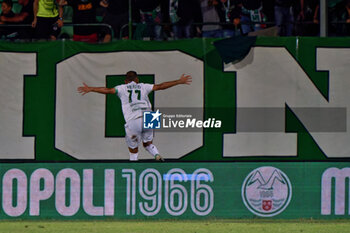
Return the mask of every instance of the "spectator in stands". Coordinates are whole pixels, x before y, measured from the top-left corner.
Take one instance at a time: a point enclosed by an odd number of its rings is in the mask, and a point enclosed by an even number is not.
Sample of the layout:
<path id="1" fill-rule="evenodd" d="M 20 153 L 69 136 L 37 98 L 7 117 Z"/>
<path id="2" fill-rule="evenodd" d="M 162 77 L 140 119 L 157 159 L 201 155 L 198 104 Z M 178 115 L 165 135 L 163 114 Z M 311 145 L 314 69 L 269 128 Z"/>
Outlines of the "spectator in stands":
<path id="1" fill-rule="evenodd" d="M 60 6 L 68 5 L 72 7 L 73 11 L 73 18 L 72 22 L 75 24 L 92 24 L 97 23 L 96 16 L 96 9 L 100 4 L 100 0 L 64 0 L 60 1 Z M 85 42 L 94 43 L 98 42 L 98 35 L 99 27 L 95 26 L 74 26 L 73 31 L 73 41 L 80 41 Z"/>
<path id="2" fill-rule="evenodd" d="M 345 14 L 346 23 L 350 24 L 350 0 L 346 0 L 345 2 L 346 16 Z"/>
<path id="3" fill-rule="evenodd" d="M 1 4 L 1 9 L 2 11 L 0 15 L 0 19 L 5 18 L 13 18 L 15 15 L 13 11 L 12 10 L 13 3 L 12 0 L 3 0 L 3 1 Z M 5 27 L 4 28 L 0 28 L 0 37 L 4 36 L 7 37 L 11 37 L 12 34 L 16 32 L 17 31 L 13 28 Z M 13 24 L 9 22 L 4 22 L 3 20 L 0 20 L 0 24 Z"/>
<path id="4" fill-rule="evenodd" d="M 193 26 L 192 28 L 193 23 L 198 23 L 202 22 L 201 9 L 198 0 L 167 0 L 167 6 L 164 8 L 167 10 L 165 16 L 166 17 L 165 22 L 169 22 L 173 25 L 172 30 L 174 34 L 175 39 L 180 38 L 189 38 L 193 37 Z M 196 32 L 199 32 L 200 30 L 198 25 L 195 25 Z"/>
<path id="5" fill-rule="evenodd" d="M 257 31 L 262 29 L 266 27 L 267 26 L 263 23 L 266 22 L 266 17 L 263 11 L 263 7 L 262 0 L 238 0 L 238 5 L 240 9 L 240 16 L 241 30 L 243 35 L 247 35 L 250 32 Z"/>
<path id="6" fill-rule="evenodd" d="M 275 12 L 275 18 L 276 26 L 277 24 L 279 30 L 278 34 L 281 36 L 292 36 L 293 32 L 294 20 L 294 15 L 293 10 L 296 3 L 296 0 L 275 0 L 275 8 L 274 6 Z M 301 12 L 302 17 L 303 16 L 303 12 Z"/>
<path id="7" fill-rule="evenodd" d="M 350 0 L 343 0 L 343 1 L 339 3 L 336 7 L 336 20 L 333 21 L 338 22 L 340 23 L 336 24 L 336 35 L 339 36 L 349 36 L 350 34 Z"/>
<path id="8" fill-rule="evenodd" d="M 275 5 L 274 0 L 262 0 L 262 7 L 267 22 L 272 22 L 270 23 L 275 22 L 275 18 L 274 7 Z M 267 25 L 267 27 L 275 25 L 274 23 L 273 24 Z"/>
<path id="9" fill-rule="evenodd" d="M 14 12 L 12 10 L 13 4 L 12 0 L 3 0 L 1 4 L 1 11 L 2 9 L 0 16 L 1 14 L 1 19 L 4 15 L 4 17 L 9 17 L 11 18 L 15 16 Z"/>
<path id="10" fill-rule="evenodd" d="M 221 3 L 220 0 L 201 0 L 200 5 L 201 3 L 201 9 L 203 22 L 204 24 L 202 28 L 202 37 L 209 38 L 211 37 L 214 38 L 222 37 L 223 36 L 221 24 L 220 26 L 220 18 L 218 10 L 217 10 L 220 3 Z M 214 24 L 205 24 L 207 23 L 216 23 Z"/>
<path id="11" fill-rule="evenodd" d="M 19 13 L 12 17 L 1 16 L 0 21 L 7 23 L 11 23 L 22 24 L 28 25 L 29 26 L 20 27 L 16 27 L 17 33 L 18 31 L 18 37 L 16 38 L 23 39 L 31 39 L 33 36 L 33 28 L 30 26 L 33 21 L 33 0 L 18 0 L 18 5 L 19 3 L 22 7 Z"/>
<path id="12" fill-rule="evenodd" d="M 61 5 L 56 4 L 55 0 L 34 0 L 33 9 L 34 14 L 34 18 L 32 23 L 32 27 L 35 28 L 35 35 L 36 39 L 45 39 L 56 40 L 60 32 L 63 25 L 63 19 L 62 17 L 63 13 L 63 9 Z"/>
<path id="13" fill-rule="evenodd" d="M 106 12 L 104 17 L 103 19 L 103 23 L 111 25 L 113 29 L 114 37 L 116 38 L 120 38 L 120 36 L 125 37 L 127 37 L 127 30 L 123 30 L 121 34 L 121 31 L 123 26 L 127 24 L 128 24 L 129 13 L 128 0 L 103 0 L 102 2 L 102 6 L 106 8 Z M 109 42 L 112 40 L 112 36 L 110 30 L 105 28 L 103 29 L 104 37 L 103 42 Z"/>
<path id="14" fill-rule="evenodd" d="M 165 10 L 164 5 L 166 1 L 158 0 L 135 0 L 135 7 L 137 10 L 137 14 L 138 20 L 136 20 L 142 24 L 139 24 L 136 31 L 141 35 L 136 35 L 136 37 L 148 37 L 155 40 L 161 40 L 163 36 L 162 35 L 162 27 L 161 23 L 163 22 L 163 14 Z"/>
<path id="15" fill-rule="evenodd" d="M 319 23 L 318 18 L 319 0 L 300 0 L 300 12 L 298 16 L 298 22 L 296 26 L 296 35 L 305 36 L 317 36 L 319 33 L 319 27 L 317 24 Z"/>
<path id="16" fill-rule="evenodd" d="M 329 0 L 327 1 L 328 13 L 328 35 L 331 36 L 343 36 L 343 31 L 344 25 L 338 24 L 338 21 L 341 21 L 342 19 L 341 15 L 343 15 L 344 9 L 344 0 Z M 314 22 L 315 24 L 319 24 L 319 2 L 316 7 L 314 18 Z"/>
<path id="17" fill-rule="evenodd" d="M 230 37 L 235 36 L 238 31 L 238 25 L 240 24 L 239 13 L 239 7 L 235 0 L 220 0 L 221 2 L 221 14 L 219 14 L 220 18 L 221 18 L 221 22 L 226 23 L 222 26 L 223 30 L 223 37 Z"/>

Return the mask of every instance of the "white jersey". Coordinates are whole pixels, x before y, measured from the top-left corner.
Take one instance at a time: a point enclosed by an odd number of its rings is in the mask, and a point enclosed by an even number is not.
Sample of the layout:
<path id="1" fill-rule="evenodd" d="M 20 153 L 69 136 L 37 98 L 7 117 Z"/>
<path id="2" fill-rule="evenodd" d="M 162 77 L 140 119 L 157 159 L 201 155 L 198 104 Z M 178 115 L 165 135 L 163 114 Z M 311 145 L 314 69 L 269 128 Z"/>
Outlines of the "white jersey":
<path id="1" fill-rule="evenodd" d="M 125 121 L 128 122 L 129 120 L 136 119 L 143 116 L 143 111 L 151 111 L 152 107 L 148 97 L 149 93 L 152 91 L 154 84 L 136 83 L 134 81 L 127 84 L 119 85 L 115 87 L 116 95 L 121 99 L 122 109 Z"/>

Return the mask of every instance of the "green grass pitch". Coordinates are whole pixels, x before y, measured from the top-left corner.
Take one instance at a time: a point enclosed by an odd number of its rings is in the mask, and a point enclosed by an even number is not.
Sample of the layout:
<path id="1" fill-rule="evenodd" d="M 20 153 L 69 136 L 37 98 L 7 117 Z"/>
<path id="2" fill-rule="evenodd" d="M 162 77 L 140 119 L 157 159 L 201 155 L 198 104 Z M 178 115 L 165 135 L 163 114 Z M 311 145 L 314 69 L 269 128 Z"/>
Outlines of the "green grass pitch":
<path id="1" fill-rule="evenodd" d="M 184 221 L 175 220 L 157 221 L 152 220 L 150 221 L 145 220 L 139 221 L 75 221 L 0 221 L 0 233 L 39 233 L 43 232 L 52 233 L 202 233 L 200 232 L 209 233 L 216 232 L 223 233 L 227 232 L 244 233 L 300 233 L 343 233 L 350 232 L 350 220 L 261 220 L 222 220 Z"/>

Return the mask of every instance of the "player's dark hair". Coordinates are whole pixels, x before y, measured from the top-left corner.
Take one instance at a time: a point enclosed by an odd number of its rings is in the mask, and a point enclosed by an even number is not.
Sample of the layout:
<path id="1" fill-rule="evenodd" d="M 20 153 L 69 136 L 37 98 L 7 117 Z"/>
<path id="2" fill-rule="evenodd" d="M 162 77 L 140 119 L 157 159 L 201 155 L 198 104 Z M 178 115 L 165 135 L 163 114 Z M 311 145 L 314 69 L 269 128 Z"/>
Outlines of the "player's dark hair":
<path id="1" fill-rule="evenodd" d="M 137 77 L 138 77 L 136 72 L 134 71 L 128 71 L 126 74 L 126 78 L 125 80 L 129 82 L 134 81 L 135 81 Z"/>
<path id="2" fill-rule="evenodd" d="M 5 3 L 7 6 L 12 7 L 13 5 L 13 1 L 11 0 L 3 0 L 2 3 Z"/>

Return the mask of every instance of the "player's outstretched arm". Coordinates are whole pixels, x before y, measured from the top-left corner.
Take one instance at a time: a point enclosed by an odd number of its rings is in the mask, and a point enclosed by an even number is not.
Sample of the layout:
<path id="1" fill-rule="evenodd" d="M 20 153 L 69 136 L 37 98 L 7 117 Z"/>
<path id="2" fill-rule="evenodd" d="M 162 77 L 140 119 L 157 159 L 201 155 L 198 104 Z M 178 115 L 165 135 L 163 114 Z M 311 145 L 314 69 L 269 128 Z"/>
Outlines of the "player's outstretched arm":
<path id="1" fill-rule="evenodd" d="M 166 82 L 159 84 L 155 84 L 153 87 L 153 91 L 162 90 L 175 86 L 181 84 L 185 84 L 189 85 L 192 81 L 192 77 L 190 75 L 186 75 L 182 74 L 182 76 L 177 80 Z"/>
<path id="2" fill-rule="evenodd" d="M 82 84 L 85 86 L 81 86 L 77 88 L 77 91 L 83 95 L 84 95 L 90 92 L 94 92 L 104 94 L 115 94 L 116 92 L 117 91 L 113 88 L 99 87 L 91 87 L 89 86 L 85 83 Z"/>

